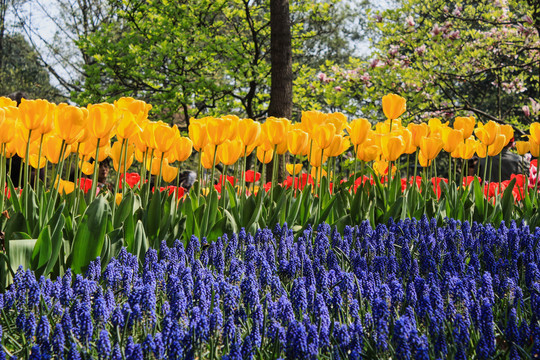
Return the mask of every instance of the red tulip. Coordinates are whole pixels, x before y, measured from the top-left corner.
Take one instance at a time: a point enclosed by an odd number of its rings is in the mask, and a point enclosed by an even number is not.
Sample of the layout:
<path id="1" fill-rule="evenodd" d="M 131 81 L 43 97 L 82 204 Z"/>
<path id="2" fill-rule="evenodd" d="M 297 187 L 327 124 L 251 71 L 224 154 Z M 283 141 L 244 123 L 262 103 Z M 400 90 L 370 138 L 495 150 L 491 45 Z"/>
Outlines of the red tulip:
<path id="1" fill-rule="evenodd" d="M 249 170 L 245 172 L 245 181 L 248 183 L 252 183 L 258 181 L 259 181 L 260 177 L 261 177 L 261 173 L 257 172 L 255 173 L 253 170 Z"/>

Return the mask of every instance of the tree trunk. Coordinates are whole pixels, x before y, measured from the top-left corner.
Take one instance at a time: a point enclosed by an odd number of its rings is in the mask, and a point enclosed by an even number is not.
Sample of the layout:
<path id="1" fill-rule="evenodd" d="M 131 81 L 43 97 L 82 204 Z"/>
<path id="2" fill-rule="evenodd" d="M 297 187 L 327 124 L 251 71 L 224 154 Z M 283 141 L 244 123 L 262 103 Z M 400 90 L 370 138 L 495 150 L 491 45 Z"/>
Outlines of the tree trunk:
<path id="1" fill-rule="evenodd" d="M 292 84 L 293 80 L 292 67 L 292 45 L 291 26 L 288 0 L 270 0 L 271 50 L 270 48 L 271 62 L 271 81 L 270 102 L 268 112 L 268 116 L 292 118 Z M 285 177 L 285 162 L 284 157 L 280 157 L 279 162 L 278 181 L 283 181 Z M 268 164 L 267 173 L 271 174 L 273 161 Z"/>

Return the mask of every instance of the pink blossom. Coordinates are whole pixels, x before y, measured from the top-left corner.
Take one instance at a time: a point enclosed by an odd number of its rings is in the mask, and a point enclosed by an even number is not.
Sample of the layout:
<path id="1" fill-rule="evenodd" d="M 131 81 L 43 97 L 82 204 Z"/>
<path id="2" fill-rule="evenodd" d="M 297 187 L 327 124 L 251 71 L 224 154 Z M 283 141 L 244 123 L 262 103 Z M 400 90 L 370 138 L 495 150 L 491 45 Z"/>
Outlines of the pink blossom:
<path id="1" fill-rule="evenodd" d="M 440 34 L 442 30 L 442 28 L 437 24 L 436 23 L 433 27 L 431 32 L 432 36 L 436 36 Z"/>
<path id="2" fill-rule="evenodd" d="M 540 103 L 536 101 L 532 98 L 529 98 L 531 102 L 532 113 L 535 114 L 539 113 L 540 111 Z"/>
<path id="3" fill-rule="evenodd" d="M 530 115 L 530 110 L 528 106 L 526 105 L 525 104 L 522 108 L 523 111 L 526 117 L 529 117 Z"/>
<path id="4" fill-rule="evenodd" d="M 412 16 L 410 15 L 405 19 L 407 24 L 409 27 L 413 27 L 415 26 L 415 22 Z"/>
<path id="5" fill-rule="evenodd" d="M 524 15 L 522 18 L 522 20 L 526 22 L 531 25 L 533 25 L 534 22 L 532 18 L 528 15 Z"/>
<path id="6" fill-rule="evenodd" d="M 380 63 L 380 60 L 376 58 L 377 59 L 373 59 L 370 63 L 370 68 L 373 68 L 378 67 L 379 61 Z"/>
<path id="7" fill-rule="evenodd" d="M 317 76 L 318 79 L 322 82 L 326 82 L 327 78 L 326 74 L 322 72 L 320 72 Z"/>
<path id="8" fill-rule="evenodd" d="M 338 86 L 334 87 L 334 90 L 340 92 L 338 91 L 342 91 L 342 87 L 341 86 Z"/>
<path id="9" fill-rule="evenodd" d="M 415 51 L 418 55 L 422 56 L 426 51 L 426 46 L 427 45 L 423 44 L 422 45 L 416 48 Z"/>
<path id="10" fill-rule="evenodd" d="M 399 50 L 399 46 L 397 45 L 392 45 L 390 46 L 389 55 L 393 57 L 397 54 Z"/>

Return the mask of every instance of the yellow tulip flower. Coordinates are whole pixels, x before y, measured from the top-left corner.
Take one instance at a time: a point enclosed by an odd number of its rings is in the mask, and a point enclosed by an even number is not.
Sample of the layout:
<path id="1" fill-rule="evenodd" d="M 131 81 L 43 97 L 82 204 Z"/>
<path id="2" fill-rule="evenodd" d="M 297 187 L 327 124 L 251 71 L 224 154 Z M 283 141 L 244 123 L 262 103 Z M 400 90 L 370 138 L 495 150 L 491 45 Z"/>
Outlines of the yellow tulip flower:
<path id="1" fill-rule="evenodd" d="M 335 133 L 335 127 L 332 123 L 327 123 L 320 126 L 316 127 L 313 131 L 312 135 L 313 139 L 316 143 L 320 149 L 324 149 L 329 148 L 332 143 Z"/>
<path id="2" fill-rule="evenodd" d="M 430 129 L 428 125 L 425 123 L 416 124 L 412 123 L 408 123 L 407 129 L 412 133 L 412 142 L 416 148 L 420 147 L 421 142 L 424 137 L 428 137 L 430 133 Z"/>
<path id="3" fill-rule="evenodd" d="M 242 150 L 243 145 L 240 139 L 231 140 L 227 139 L 227 140 L 217 147 L 217 152 L 218 156 L 221 162 L 225 165 L 233 165 L 240 157 Z"/>
<path id="4" fill-rule="evenodd" d="M 229 118 L 209 118 L 206 126 L 206 130 L 209 141 L 209 143 L 215 146 L 220 145 L 229 138 L 230 129 L 232 125 L 232 120 Z"/>
<path id="5" fill-rule="evenodd" d="M 495 156 L 499 154 L 507 143 L 506 136 L 503 134 L 498 134 L 495 139 L 495 140 L 492 145 L 488 146 L 488 155 L 491 156 Z"/>
<path id="6" fill-rule="evenodd" d="M 209 139 L 208 135 L 206 131 L 206 120 L 200 120 L 192 119 L 188 128 L 189 136 L 193 143 L 193 147 L 194 147 L 196 151 L 200 152 L 208 143 Z"/>
<path id="7" fill-rule="evenodd" d="M 162 176 L 164 181 L 168 183 L 169 183 L 173 182 L 176 178 L 179 170 L 178 167 L 171 166 L 165 158 L 163 163 L 162 170 Z"/>
<path id="8" fill-rule="evenodd" d="M 349 134 L 351 143 L 356 147 L 361 144 L 367 139 L 368 133 L 371 128 L 371 123 L 367 119 L 359 118 L 352 121 L 349 125 Z"/>
<path id="9" fill-rule="evenodd" d="M 135 116 L 131 112 L 127 111 L 122 111 L 119 118 L 116 129 L 116 135 L 119 141 L 126 139 L 130 139 L 135 136 L 135 134 L 142 132 L 142 128 L 139 125 L 135 119 Z"/>
<path id="10" fill-rule="evenodd" d="M 141 100 L 136 100 L 131 97 L 122 97 L 114 102 L 114 106 L 118 109 L 122 111 L 128 111 L 133 115 L 136 122 L 139 126 L 147 119 L 149 112 L 152 108 L 152 105 L 148 104 Z"/>
<path id="11" fill-rule="evenodd" d="M 36 130 L 41 127 L 42 124 L 47 117 L 51 105 L 48 101 L 44 100 L 30 100 L 22 99 L 22 100 L 19 106 L 19 119 L 24 126 L 28 130 Z"/>
<path id="12" fill-rule="evenodd" d="M 336 157 L 340 155 L 350 147 L 350 142 L 348 137 L 345 137 L 341 135 L 334 135 L 334 138 L 330 146 L 325 150 L 325 154 L 329 157 Z"/>
<path id="13" fill-rule="evenodd" d="M 56 107 L 55 123 L 54 130 L 57 135 L 69 145 L 70 145 L 78 141 L 82 138 L 86 126 L 85 113 L 82 109 L 74 106 L 63 104 L 61 104 Z"/>
<path id="14" fill-rule="evenodd" d="M 479 123 L 478 127 L 474 130 L 476 136 L 484 145 L 489 146 L 493 144 L 497 138 L 497 136 L 500 132 L 500 126 L 496 123 L 490 120 L 485 126 Z"/>
<path id="15" fill-rule="evenodd" d="M 536 122 L 531 124 L 529 131 L 530 131 L 530 136 L 529 138 L 531 142 L 531 149 L 540 146 L 540 123 Z M 533 143 L 535 144 L 533 147 Z"/>
<path id="16" fill-rule="evenodd" d="M 475 118 L 471 116 L 472 117 L 456 117 L 454 121 L 454 129 L 461 130 L 463 131 L 463 138 L 465 139 L 469 138 L 472 134 L 474 130 L 475 122 L 476 122 Z"/>
<path id="17" fill-rule="evenodd" d="M 117 206 L 119 206 L 122 200 L 123 196 L 123 194 L 121 193 L 116 193 L 115 198 L 115 202 Z"/>
<path id="18" fill-rule="evenodd" d="M 529 141 L 516 141 L 516 148 L 519 155 L 524 155 L 530 151 L 530 145 Z"/>
<path id="19" fill-rule="evenodd" d="M 190 138 L 185 137 L 181 137 L 176 140 L 173 146 L 173 155 L 174 153 L 173 159 L 168 159 L 172 162 L 177 161 L 182 162 L 186 160 L 191 156 L 193 148 L 193 144 Z"/>
<path id="20" fill-rule="evenodd" d="M 123 172 L 125 168 L 126 170 L 129 169 L 133 162 L 134 158 L 134 146 L 131 144 L 124 146 L 124 154 L 121 154 L 122 146 L 122 141 L 116 141 L 111 148 L 110 156 L 113 161 L 113 165 L 114 169 L 118 172 Z M 124 159 L 126 160 L 124 164 Z"/>
<path id="21" fill-rule="evenodd" d="M 479 158 L 485 158 L 487 155 L 487 146 L 480 141 L 477 141 L 476 144 L 476 152 Z"/>
<path id="22" fill-rule="evenodd" d="M 60 151 L 62 140 L 56 136 L 50 135 L 44 138 L 42 150 L 44 155 L 48 161 L 54 164 L 58 164 L 60 157 Z M 64 159 L 70 154 L 71 150 L 71 146 L 68 144 L 65 152 Z"/>
<path id="23" fill-rule="evenodd" d="M 382 102 L 383 112 L 387 118 L 393 120 L 399 118 L 406 110 L 406 99 L 398 95 L 394 94 L 390 94 L 382 97 Z"/>
<path id="24" fill-rule="evenodd" d="M 398 159 L 403 153 L 405 149 L 405 144 L 402 137 L 394 133 L 388 133 L 390 134 L 383 135 L 381 139 L 382 151 L 383 157 L 388 161 L 394 161 Z"/>
<path id="25" fill-rule="evenodd" d="M 179 135 L 178 128 L 175 126 L 172 127 L 165 123 L 160 121 L 156 123 L 155 127 L 153 132 L 156 145 L 155 149 L 161 153 L 166 153 L 170 150 L 173 145 L 174 141 L 176 140 Z"/>
<path id="26" fill-rule="evenodd" d="M 271 150 L 267 150 L 263 147 L 262 146 L 258 146 L 257 149 L 257 157 L 260 162 L 264 164 L 266 164 L 272 161 L 273 155 L 273 151 Z"/>
<path id="27" fill-rule="evenodd" d="M 505 125 L 500 125 L 500 133 L 505 135 L 506 139 L 504 146 L 508 145 L 514 136 L 514 130 L 512 126 L 507 124 L 503 124 Z"/>
<path id="28" fill-rule="evenodd" d="M 451 153 L 456 149 L 459 144 L 463 142 L 463 130 L 458 130 L 446 127 L 442 130 L 443 148 L 446 152 Z"/>
<path id="29" fill-rule="evenodd" d="M 237 133 L 239 137 L 243 143 L 244 147 L 248 147 L 258 143 L 261 135 L 261 124 L 251 119 L 243 119 L 239 120 Z"/>
<path id="30" fill-rule="evenodd" d="M 204 148 L 201 154 L 201 162 L 202 166 L 206 169 L 211 169 L 213 165 L 214 156 L 215 150 L 215 146 L 212 144 L 207 144 Z M 220 162 L 220 160 L 216 152 L 216 158 L 214 164 L 215 165 Z"/>
<path id="31" fill-rule="evenodd" d="M 87 128 L 90 134 L 96 138 L 102 140 L 109 140 L 112 136 L 118 120 L 116 116 L 116 110 L 113 104 L 105 103 L 93 104 L 88 105 L 88 124 Z"/>
<path id="32" fill-rule="evenodd" d="M 15 107 L 17 106 L 17 102 L 7 97 L 0 97 L 0 108 L 9 107 Z"/>
<path id="33" fill-rule="evenodd" d="M 301 123 L 303 128 L 307 133 L 311 135 L 314 129 L 325 122 L 328 116 L 328 115 L 319 111 L 302 111 Z"/>
<path id="34" fill-rule="evenodd" d="M 300 173 L 302 169 L 303 164 L 286 164 L 286 169 L 287 171 L 291 176 L 296 175 Z"/>
<path id="35" fill-rule="evenodd" d="M 266 133 L 268 140 L 273 146 L 278 145 L 286 141 L 286 136 L 288 128 L 290 121 L 284 118 L 267 117 L 265 124 L 266 124 Z"/>
<path id="36" fill-rule="evenodd" d="M 426 137 L 422 139 L 420 146 L 420 150 L 427 161 L 431 163 L 431 160 L 435 159 L 443 147 L 443 139 L 436 137 Z"/>
<path id="37" fill-rule="evenodd" d="M 299 156 L 300 155 L 307 155 L 308 149 L 308 143 L 309 137 L 308 133 L 300 129 L 296 128 L 291 130 L 287 134 L 287 141 L 288 151 L 293 155 Z"/>

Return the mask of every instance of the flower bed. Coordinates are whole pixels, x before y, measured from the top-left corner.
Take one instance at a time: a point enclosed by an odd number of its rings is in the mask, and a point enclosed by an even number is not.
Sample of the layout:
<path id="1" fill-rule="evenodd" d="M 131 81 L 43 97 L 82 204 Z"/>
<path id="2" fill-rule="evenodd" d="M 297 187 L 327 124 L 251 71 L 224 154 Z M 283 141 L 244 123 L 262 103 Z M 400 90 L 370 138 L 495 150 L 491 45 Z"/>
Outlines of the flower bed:
<path id="1" fill-rule="evenodd" d="M 424 217 L 372 228 L 367 221 L 356 227 L 346 227 L 342 235 L 323 223 L 314 231 L 309 227 L 296 240 L 288 227 L 259 230 L 254 236 L 243 231 L 229 238 L 225 235 L 212 244 L 192 236 L 186 247 L 178 241 L 170 248 L 163 243 L 158 251 L 149 249 L 142 265 L 124 249 L 102 271 L 99 259 L 91 263 L 85 277 L 68 272 L 56 281 L 44 278 L 36 279 L 32 271 L 19 269 L 10 288 L 0 298 L 2 337 L 1 358 L 16 356 L 20 358 L 97 358 L 102 359 L 183 358 L 274 359 L 282 357 L 293 359 L 338 358 L 390 358 L 405 359 L 452 358 L 535 357 L 540 355 L 540 273 L 538 269 L 540 229 L 532 234 L 527 226 L 482 225 L 448 219 L 442 228 Z"/>

